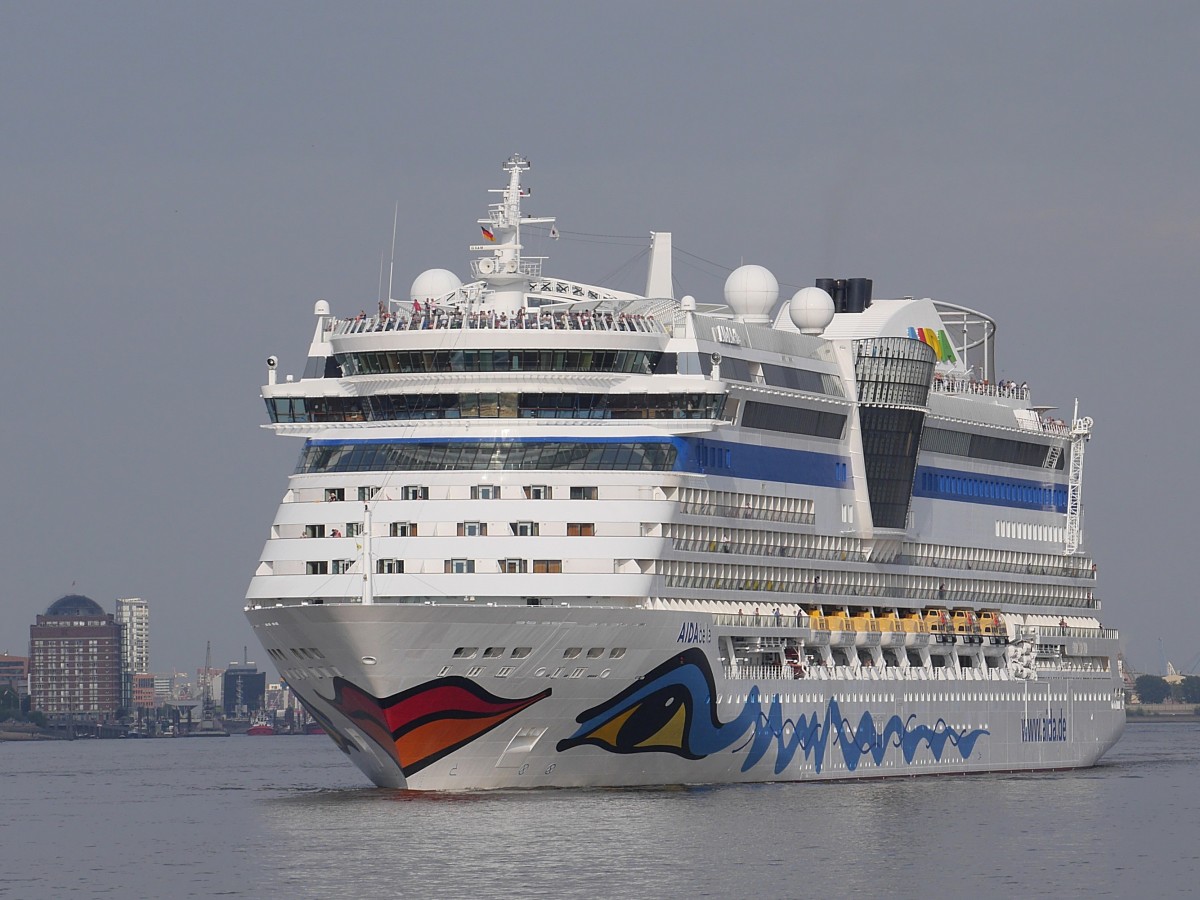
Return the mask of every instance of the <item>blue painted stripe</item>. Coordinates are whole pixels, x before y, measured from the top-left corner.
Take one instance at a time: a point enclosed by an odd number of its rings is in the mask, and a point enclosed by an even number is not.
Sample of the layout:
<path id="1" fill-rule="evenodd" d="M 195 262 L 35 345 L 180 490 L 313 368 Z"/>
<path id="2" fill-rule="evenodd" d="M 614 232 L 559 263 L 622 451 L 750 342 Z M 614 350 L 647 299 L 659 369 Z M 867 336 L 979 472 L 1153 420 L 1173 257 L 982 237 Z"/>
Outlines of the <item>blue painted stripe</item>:
<path id="1" fill-rule="evenodd" d="M 913 497 L 918 497 L 1065 514 L 1067 503 L 1067 487 L 1052 480 L 1038 481 L 1000 477 L 958 470 L 918 466 L 914 481 Z"/>
<path id="2" fill-rule="evenodd" d="M 683 471 L 742 478 L 753 478 L 766 481 L 840 488 L 848 487 L 845 477 L 848 466 L 848 457 L 837 454 L 733 443 L 692 437 L 672 440 L 680 450 L 677 469 Z"/>

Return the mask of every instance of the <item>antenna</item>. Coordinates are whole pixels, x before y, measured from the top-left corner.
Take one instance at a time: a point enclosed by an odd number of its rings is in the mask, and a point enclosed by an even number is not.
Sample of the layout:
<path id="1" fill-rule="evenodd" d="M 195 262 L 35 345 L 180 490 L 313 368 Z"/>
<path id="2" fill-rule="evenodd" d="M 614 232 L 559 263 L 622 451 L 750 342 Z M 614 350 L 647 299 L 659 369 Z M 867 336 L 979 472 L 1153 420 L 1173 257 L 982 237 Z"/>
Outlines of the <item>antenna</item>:
<path id="1" fill-rule="evenodd" d="M 396 239 L 398 215 L 398 201 L 395 206 L 394 213 L 393 232 L 391 250 L 391 260 L 389 264 L 388 285 L 388 293 L 387 297 L 390 311 L 390 306 L 393 300 L 393 283 L 394 255 Z"/>
<path id="2" fill-rule="evenodd" d="M 384 300 L 382 283 L 383 279 L 384 259 L 385 254 L 382 250 L 381 255 L 379 279 L 378 299 L 381 301 Z"/>
<path id="3" fill-rule="evenodd" d="M 209 717 L 211 704 L 211 641 L 206 641 L 206 650 L 202 697 L 202 719 Z"/>

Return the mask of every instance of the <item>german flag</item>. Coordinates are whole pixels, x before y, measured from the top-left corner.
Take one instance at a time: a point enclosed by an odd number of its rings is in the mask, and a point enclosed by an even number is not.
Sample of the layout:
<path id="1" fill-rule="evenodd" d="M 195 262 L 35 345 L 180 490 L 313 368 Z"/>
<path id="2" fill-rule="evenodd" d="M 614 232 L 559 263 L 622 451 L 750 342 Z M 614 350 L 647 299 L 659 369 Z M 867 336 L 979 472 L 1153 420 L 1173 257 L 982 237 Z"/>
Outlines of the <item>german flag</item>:
<path id="1" fill-rule="evenodd" d="M 491 242 L 495 242 L 495 237 L 492 231 L 490 231 L 486 226 L 481 226 L 482 235 L 487 241 Z"/>

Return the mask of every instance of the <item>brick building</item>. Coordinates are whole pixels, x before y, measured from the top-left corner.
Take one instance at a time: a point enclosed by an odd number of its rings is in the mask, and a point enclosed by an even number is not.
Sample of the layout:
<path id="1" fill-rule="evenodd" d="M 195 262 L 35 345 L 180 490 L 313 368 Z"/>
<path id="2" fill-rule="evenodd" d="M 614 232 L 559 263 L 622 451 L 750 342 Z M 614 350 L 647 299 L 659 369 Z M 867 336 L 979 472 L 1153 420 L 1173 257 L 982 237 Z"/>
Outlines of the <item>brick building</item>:
<path id="1" fill-rule="evenodd" d="M 114 717 L 122 702 L 121 653 L 121 626 L 92 599 L 79 595 L 68 595 L 54 602 L 30 629 L 30 661 L 29 665 L 31 708 L 52 717 L 69 715 L 99 721 Z"/>

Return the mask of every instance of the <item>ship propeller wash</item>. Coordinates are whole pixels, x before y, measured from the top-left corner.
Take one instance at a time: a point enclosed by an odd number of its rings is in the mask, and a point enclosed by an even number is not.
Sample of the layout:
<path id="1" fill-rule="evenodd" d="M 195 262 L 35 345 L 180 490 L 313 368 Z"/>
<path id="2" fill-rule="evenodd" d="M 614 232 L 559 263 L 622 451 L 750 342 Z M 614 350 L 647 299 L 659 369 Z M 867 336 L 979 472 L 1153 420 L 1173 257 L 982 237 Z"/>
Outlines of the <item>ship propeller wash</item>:
<path id="1" fill-rule="evenodd" d="M 558 236 L 555 220 L 522 213 L 528 161 L 516 155 L 503 164 L 509 181 L 482 219 L 467 283 L 443 268 L 421 271 L 404 301 L 380 301 L 378 314 L 335 315 L 322 300 L 302 377 L 279 381 L 272 356 L 262 393 L 274 432 L 304 439 L 248 593 L 246 614 L 280 673 L 334 742 L 378 786 L 433 790 L 778 781 L 1073 768 L 1093 765 L 1119 738 L 1125 722 L 1115 631 L 1102 627 L 1095 565 L 1083 534 L 1083 453 L 1092 419 L 1055 420 L 1025 385 L 996 379 L 994 320 L 969 308 L 928 298 L 874 299 L 868 278 L 821 278 L 781 303 L 777 278 L 762 266 L 744 265 L 729 274 L 722 298 L 674 297 L 670 233 L 653 234 L 644 296 L 547 275 L 545 258 L 523 255 L 522 229 Z"/>

